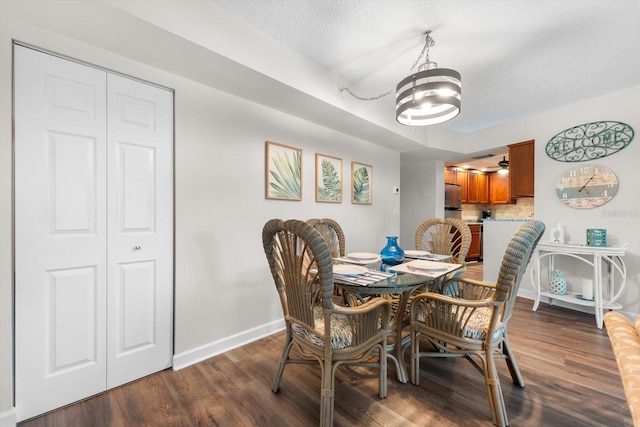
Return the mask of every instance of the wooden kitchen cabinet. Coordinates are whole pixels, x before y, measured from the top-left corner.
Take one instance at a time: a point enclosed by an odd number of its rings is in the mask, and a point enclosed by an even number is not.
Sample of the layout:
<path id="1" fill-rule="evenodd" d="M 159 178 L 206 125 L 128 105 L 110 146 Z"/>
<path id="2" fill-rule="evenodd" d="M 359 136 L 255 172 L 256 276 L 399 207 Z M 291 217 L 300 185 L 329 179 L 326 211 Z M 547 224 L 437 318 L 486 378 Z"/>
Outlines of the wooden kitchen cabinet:
<path id="1" fill-rule="evenodd" d="M 489 203 L 493 205 L 496 204 L 507 204 L 511 203 L 509 180 L 510 180 L 509 175 L 501 175 L 497 173 L 490 173 L 489 176 Z"/>
<path id="2" fill-rule="evenodd" d="M 482 241 L 481 224 L 470 224 L 469 227 L 470 228 L 472 237 L 471 244 L 469 251 L 465 260 L 468 261 L 477 260 L 481 259 L 482 253 Z"/>
<path id="3" fill-rule="evenodd" d="M 453 168 L 445 168 L 445 183 L 461 185 L 461 203 L 468 203 L 468 173 L 466 170 Z"/>
<path id="4" fill-rule="evenodd" d="M 534 140 L 532 140 L 510 145 L 509 146 L 509 174 L 510 198 L 530 197 L 534 197 L 534 159 L 535 155 L 534 148 Z"/>
<path id="5" fill-rule="evenodd" d="M 456 184 L 461 185 L 461 203 L 468 203 L 468 172 L 465 170 L 457 170 Z"/>
<path id="6" fill-rule="evenodd" d="M 444 182 L 447 184 L 456 184 L 457 174 L 457 173 L 456 169 L 452 168 L 445 168 L 444 173 Z"/>
<path id="7" fill-rule="evenodd" d="M 468 192 L 467 203 L 474 204 L 489 204 L 489 182 L 487 174 L 480 172 L 468 172 L 467 182 Z"/>

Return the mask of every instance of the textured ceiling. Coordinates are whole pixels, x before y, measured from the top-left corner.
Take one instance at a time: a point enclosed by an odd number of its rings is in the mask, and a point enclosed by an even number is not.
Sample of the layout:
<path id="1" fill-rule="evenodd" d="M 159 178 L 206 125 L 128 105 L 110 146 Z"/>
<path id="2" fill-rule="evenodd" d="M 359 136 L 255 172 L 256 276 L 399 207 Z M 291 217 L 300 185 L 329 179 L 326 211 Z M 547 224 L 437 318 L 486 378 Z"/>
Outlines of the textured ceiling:
<path id="1" fill-rule="evenodd" d="M 280 41 L 288 45 L 349 81 L 360 96 L 373 96 L 393 89 L 402 78 L 412 73 L 411 67 L 423 48 L 425 30 L 431 30 L 435 43 L 430 52 L 430 59 L 444 68 L 454 68 L 462 74 L 463 86 L 462 112 L 459 116 L 441 126 L 450 130 L 466 133 L 640 84 L 640 0 L 527 0 L 496 1 L 392 0 L 213 0 L 218 4 Z M 393 95 L 378 101 L 366 101 L 393 103 Z"/>

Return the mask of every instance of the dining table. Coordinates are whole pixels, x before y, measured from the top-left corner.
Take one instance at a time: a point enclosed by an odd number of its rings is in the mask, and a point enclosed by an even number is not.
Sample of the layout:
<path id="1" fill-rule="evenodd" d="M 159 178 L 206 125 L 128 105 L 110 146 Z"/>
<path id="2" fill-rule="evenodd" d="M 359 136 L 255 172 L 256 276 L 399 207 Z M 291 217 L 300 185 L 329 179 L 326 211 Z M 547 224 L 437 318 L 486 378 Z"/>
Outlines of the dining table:
<path id="1" fill-rule="evenodd" d="M 389 359 L 393 360 L 397 369 L 397 378 L 402 383 L 408 383 L 408 373 L 403 354 L 410 334 L 403 335 L 407 310 L 411 294 L 419 288 L 431 289 L 451 273 L 463 268 L 462 264 L 442 262 L 438 260 L 449 258 L 441 255 L 436 261 L 427 259 L 413 258 L 407 258 L 400 264 L 391 266 L 382 264 L 379 258 L 375 259 L 370 258 L 368 264 L 366 259 L 351 258 L 347 256 L 334 260 L 334 285 L 342 290 L 346 304 L 357 302 L 363 302 L 370 297 L 381 296 L 395 296 L 392 302 L 398 304 L 393 313 L 390 325 L 390 339 L 387 344 L 387 354 Z"/>

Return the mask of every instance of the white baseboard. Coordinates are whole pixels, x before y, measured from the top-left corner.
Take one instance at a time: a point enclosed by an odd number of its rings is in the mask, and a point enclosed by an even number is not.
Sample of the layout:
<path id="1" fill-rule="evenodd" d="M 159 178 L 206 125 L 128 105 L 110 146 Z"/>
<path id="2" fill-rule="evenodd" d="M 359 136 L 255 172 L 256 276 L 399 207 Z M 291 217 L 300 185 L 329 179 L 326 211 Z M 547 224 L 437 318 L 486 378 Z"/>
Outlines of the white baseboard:
<path id="1" fill-rule="evenodd" d="M 273 334 L 282 330 L 286 327 L 283 319 L 282 319 L 240 333 L 181 353 L 173 355 L 173 370 L 176 371 L 241 346 Z"/>
<path id="2" fill-rule="evenodd" d="M 11 408 L 11 409 L 0 412 L 0 427 L 16 427 L 17 423 L 16 412 L 15 408 Z"/>
<path id="3" fill-rule="evenodd" d="M 179 370 L 212 357 L 223 353 L 278 332 L 284 329 L 284 320 L 278 320 L 225 338 L 175 355 L 173 357 L 173 370 Z M 560 301 L 556 301 L 555 305 L 594 315 L 593 308 L 568 304 L 564 304 Z M 534 291 L 526 289 L 519 289 L 518 296 L 532 301 L 532 309 L 535 298 Z M 6 425 L 1 423 L 3 420 L 2 413 L 0 413 L 0 427 L 14 427 L 16 423 Z M 630 319 L 634 319 L 638 314 L 624 312 L 620 312 Z M 548 303 L 548 299 L 545 297 L 542 297 L 540 303 Z M 13 417 L 15 421 L 15 414 Z"/>

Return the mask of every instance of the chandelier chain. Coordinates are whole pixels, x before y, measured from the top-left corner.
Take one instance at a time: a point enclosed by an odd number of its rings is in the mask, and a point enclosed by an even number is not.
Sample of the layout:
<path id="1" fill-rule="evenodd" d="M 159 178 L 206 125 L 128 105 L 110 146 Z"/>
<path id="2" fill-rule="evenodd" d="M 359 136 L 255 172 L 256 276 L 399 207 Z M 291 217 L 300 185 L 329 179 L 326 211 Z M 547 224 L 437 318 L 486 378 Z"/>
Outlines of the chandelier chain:
<path id="1" fill-rule="evenodd" d="M 425 52 L 426 53 L 425 62 L 429 63 L 429 51 L 430 47 L 434 46 L 435 42 L 434 41 L 430 36 L 430 31 L 427 31 L 426 36 L 425 44 L 420 54 L 409 70 L 410 71 L 414 69 L 420 61 L 423 56 L 425 56 Z"/>
<path id="2" fill-rule="evenodd" d="M 384 97 L 392 93 L 393 91 L 394 90 L 390 90 L 381 94 L 371 97 L 362 97 L 356 94 L 346 87 L 340 87 L 340 92 L 344 91 L 348 92 L 351 96 L 359 100 L 364 101 L 370 101 L 379 99 Z"/>
<path id="3" fill-rule="evenodd" d="M 426 53 L 425 59 L 428 64 L 429 60 L 429 50 L 435 43 L 430 34 L 431 31 L 427 31 L 426 36 L 425 44 L 420 54 L 409 70 L 410 71 L 414 69 Z M 371 101 L 380 99 L 393 93 L 393 90 L 389 90 L 385 92 L 375 96 L 371 97 L 363 97 L 358 95 L 353 92 L 347 87 L 340 87 L 339 90 L 341 92 L 345 91 L 349 93 L 353 98 L 363 101 Z"/>

